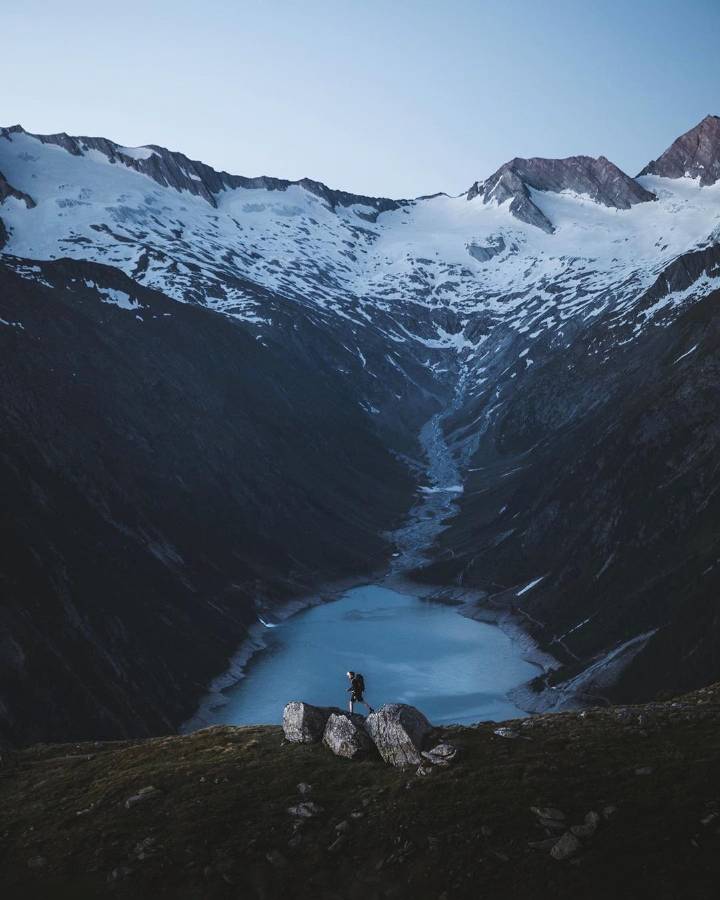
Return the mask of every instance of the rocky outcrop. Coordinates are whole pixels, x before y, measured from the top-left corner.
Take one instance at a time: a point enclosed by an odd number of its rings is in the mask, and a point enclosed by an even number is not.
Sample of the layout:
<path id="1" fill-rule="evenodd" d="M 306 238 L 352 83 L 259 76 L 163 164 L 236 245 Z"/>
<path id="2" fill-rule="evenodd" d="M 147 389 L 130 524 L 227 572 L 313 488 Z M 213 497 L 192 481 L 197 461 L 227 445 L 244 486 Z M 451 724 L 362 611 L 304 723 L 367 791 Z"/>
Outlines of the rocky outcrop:
<path id="1" fill-rule="evenodd" d="M 467 193 L 468 201 L 480 195 L 485 203 L 494 201 L 500 204 L 510 201 L 509 209 L 515 217 L 548 233 L 554 233 L 554 225 L 533 200 L 531 190 L 559 192 L 567 190 L 590 197 L 593 201 L 612 208 L 628 209 L 634 204 L 655 200 L 654 196 L 605 157 L 574 156 L 564 159 L 516 158 L 505 164 L 482 183 L 476 182 Z"/>
<path id="2" fill-rule="evenodd" d="M 367 755 L 372 751 L 373 747 L 372 741 L 365 729 L 365 718 L 359 714 L 341 713 L 332 713 L 327 720 L 324 732 L 323 742 L 335 755 L 345 757 L 349 759 L 357 759 Z"/>
<path id="3" fill-rule="evenodd" d="M 432 727 L 424 715 L 414 707 L 404 704 L 388 704 L 368 716 L 364 725 L 384 761 L 394 766 L 401 767 L 412 765 L 420 765 L 423 761 L 422 753 L 425 743 L 432 731 Z"/>
<path id="4" fill-rule="evenodd" d="M 486 262 L 503 252 L 506 247 L 506 243 L 502 235 L 490 236 L 484 245 L 480 245 L 475 243 L 468 243 L 467 248 L 470 255 L 479 262 Z"/>
<path id="5" fill-rule="evenodd" d="M 27 194 L 14 188 L 6 179 L 2 172 L 0 172 L 0 204 L 4 202 L 8 197 L 12 197 L 25 203 L 25 206 L 29 209 L 36 207 L 35 201 Z"/>
<path id="6" fill-rule="evenodd" d="M 291 701 L 285 706 L 283 714 L 283 730 L 287 740 L 298 743 L 316 743 L 321 741 L 325 733 L 326 725 L 331 714 L 343 715 L 342 711 L 335 707 L 319 707 L 300 701 Z"/>
<path id="7" fill-rule="evenodd" d="M 446 768 L 457 757 L 457 748 L 445 742 L 436 745 L 429 751 L 423 750 L 434 728 L 416 707 L 404 704 L 389 704 L 372 713 L 365 719 L 362 715 L 346 712 L 335 707 L 319 707 L 300 701 L 291 701 L 285 706 L 283 716 L 283 731 L 286 739 L 294 743 L 317 743 L 321 740 L 335 755 L 351 759 L 363 758 L 377 749 L 385 762 L 398 767 L 430 763 Z"/>
<path id="8" fill-rule="evenodd" d="M 654 175 L 673 179 L 682 177 L 699 178 L 702 186 L 712 185 L 720 179 L 720 116 L 708 115 L 696 126 L 675 140 L 669 148 L 658 158 L 650 163 L 640 172 L 638 177 L 645 175 Z"/>
<path id="9" fill-rule="evenodd" d="M 0 174 L 0 205 L 9 197 L 14 198 L 24 203 L 27 208 L 30 209 L 36 206 L 35 201 L 27 194 L 14 188 L 7 180 L 1 171 Z M 9 236 L 7 228 L 1 217 L 0 220 L 0 251 L 4 247 L 8 240 Z"/>

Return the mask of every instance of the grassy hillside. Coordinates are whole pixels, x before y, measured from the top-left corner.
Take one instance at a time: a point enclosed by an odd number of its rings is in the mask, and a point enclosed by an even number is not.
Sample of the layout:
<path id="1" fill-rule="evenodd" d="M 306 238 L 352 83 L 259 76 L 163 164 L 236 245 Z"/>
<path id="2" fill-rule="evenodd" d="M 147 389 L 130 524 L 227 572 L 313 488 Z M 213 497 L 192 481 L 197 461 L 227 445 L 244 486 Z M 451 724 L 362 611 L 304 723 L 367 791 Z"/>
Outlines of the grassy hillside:
<path id="1" fill-rule="evenodd" d="M 496 735 L 497 723 L 442 729 L 441 735 L 461 748 L 461 758 L 451 768 L 423 776 L 386 767 L 378 758 L 356 763 L 334 757 L 322 747 L 286 743 L 278 727 L 215 727 L 184 736 L 129 742 L 42 745 L 4 755 L 0 772 L 0 880 L 4 897 L 25 898 L 239 898 L 482 898 L 701 898 L 715 897 L 720 864 L 720 685 L 674 701 L 545 716 L 505 723 L 510 736 Z M 590 811 L 600 815 L 597 829 L 569 859 L 557 860 L 550 855 L 551 837 L 530 807 L 553 807 L 565 814 L 564 827 L 582 824 Z M 301 823 L 287 809 L 311 800 L 320 810 Z"/>

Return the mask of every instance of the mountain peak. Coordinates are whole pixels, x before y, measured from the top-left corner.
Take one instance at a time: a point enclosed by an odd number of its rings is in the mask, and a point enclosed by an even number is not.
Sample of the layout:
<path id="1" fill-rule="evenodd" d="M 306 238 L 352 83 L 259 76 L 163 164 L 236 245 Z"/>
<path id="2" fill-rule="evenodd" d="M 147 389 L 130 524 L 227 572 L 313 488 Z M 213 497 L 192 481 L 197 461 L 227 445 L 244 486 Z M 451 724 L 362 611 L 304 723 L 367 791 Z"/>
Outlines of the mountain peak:
<path id="1" fill-rule="evenodd" d="M 653 194 L 643 188 L 632 178 L 603 156 L 596 158 L 580 155 L 561 159 L 531 158 L 515 158 L 501 166 L 492 176 L 482 183 L 475 183 L 468 193 L 468 201 L 481 194 L 485 203 L 495 199 L 500 204 L 510 199 L 510 210 L 515 217 L 550 233 L 554 232 L 554 225 L 533 201 L 530 189 L 555 192 L 569 190 L 579 194 L 588 196 L 597 203 L 619 209 L 628 209 L 634 204 L 655 199 Z"/>
<path id="2" fill-rule="evenodd" d="M 694 127 L 676 139 L 670 147 L 659 157 L 650 162 L 638 175 L 654 175 L 669 178 L 678 178 L 682 177 L 699 178 L 701 186 L 709 186 L 720 180 L 720 116 L 708 115 Z"/>

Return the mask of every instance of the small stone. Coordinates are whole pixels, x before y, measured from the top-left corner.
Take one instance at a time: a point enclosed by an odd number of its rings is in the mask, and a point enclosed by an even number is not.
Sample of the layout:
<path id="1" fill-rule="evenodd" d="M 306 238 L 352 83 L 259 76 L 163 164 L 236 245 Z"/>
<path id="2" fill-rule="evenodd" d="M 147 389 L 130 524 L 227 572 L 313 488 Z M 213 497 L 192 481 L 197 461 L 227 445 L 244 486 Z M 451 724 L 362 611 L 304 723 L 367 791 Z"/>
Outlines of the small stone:
<path id="1" fill-rule="evenodd" d="M 639 776 L 648 776 L 652 774 L 653 768 L 649 766 L 641 767 L 635 769 L 635 774 Z"/>
<path id="2" fill-rule="evenodd" d="M 564 860 L 575 854 L 580 848 L 581 844 L 575 835 L 568 831 L 564 833 L 560 839 L 554 844 L 550 851 L 550 855 L 557 860 Z"/>
<path id="3" fill-rule="evenodd" d="M 350 825 L 348 821 L 344 820 L 335 825 L 335 830 L 340 833 L 344 833 L 349 831 Z"/>
<path id="4" fill-rule="evenodd" d="M 312 785 L 302 782 L 297 785 L 298 792 L 302 795 L 306 795 L 312 792 Z"/>
<path id="5" fill-rule="evenodd" d="M 28 868 L 33 869 L 37 869 L 44 868 L 47 864 L 47 858 L 40 856 L 36 856 L 28 859 L 27 864 Z"/>
<path id="6" fill-rule="evenodd" d="M 160 792 L 155 786 L 148 786 L 127 798 L 124 804 L 125 808 L 129 809 L 133 806 L 139 803 L 159 796 Z"/>
<path id="7" fill-rule="evenodd" d="M 499 727 L 492 732 L 497 736 L 508 739 L 515 739 L 520 736 L 518 732 L 510 728 L 504 727 Z"/>
<path id="8" fill-rule="evenodd" d="M 533 813 L 541 819 L 563 821 L 566 819 L 566 814 L 559 809 L 550 807 L 540 808 L 534 806 L 529 808 Z"/>
<path id="9" fill-rule="evenodd" d="M 602 810 L 602 815 L 606 820 L 610 819 L 614 815 L 615 815 L 617 811 L 617 807 L 613 805 L 606 805 Z"/>
<path id="10" fill-rule="evenodd" d="M 359 819 L 363 818 L 365 814 L 361 811 L 354 811 L 350 813 L 351 818 L 355 819 Z"/>
<path id="11" fill-rule="evenodd" d="M 299 818 L 310 818 L 322 812 L 322 808 L 312 801 L 306 801 L 291 807 L 287 810 L 289 814 Z"/>
<path id="12" fill-rule="evenodd" d="M 434 770 L 432 766 L 424 766 L 420 765 L 416 771 L 416 776 L 424 777 L 432 775 Z"/>
<path id="13" fill-rule="evenodd" d="M 434 765 L 447 766 L 458 756 L 458 749 L 449 743 L 441 743 L 432 748 L 431 750 L 422 752 L 422 756 Z"/>

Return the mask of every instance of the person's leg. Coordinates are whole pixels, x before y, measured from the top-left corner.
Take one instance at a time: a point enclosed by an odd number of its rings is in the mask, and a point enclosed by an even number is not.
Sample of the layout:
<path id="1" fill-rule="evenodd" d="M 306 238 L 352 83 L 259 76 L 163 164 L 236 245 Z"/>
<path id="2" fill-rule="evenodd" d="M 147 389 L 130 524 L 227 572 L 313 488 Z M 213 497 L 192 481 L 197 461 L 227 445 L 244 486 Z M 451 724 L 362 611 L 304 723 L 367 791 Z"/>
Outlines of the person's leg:
<path id="1" fill-rule="evenodd" d="M 349 711 L 352 715 L 353 711 L 353 703 L 352 699 L 348 702 Z"/>
<path id="2" fill-rule="evenodd" d="M 374 710 L 369 704 L 366 700 L 362 700 L 363 704 L 365 705 L 369 712 L 370 713 L 374 712 Z"/>

